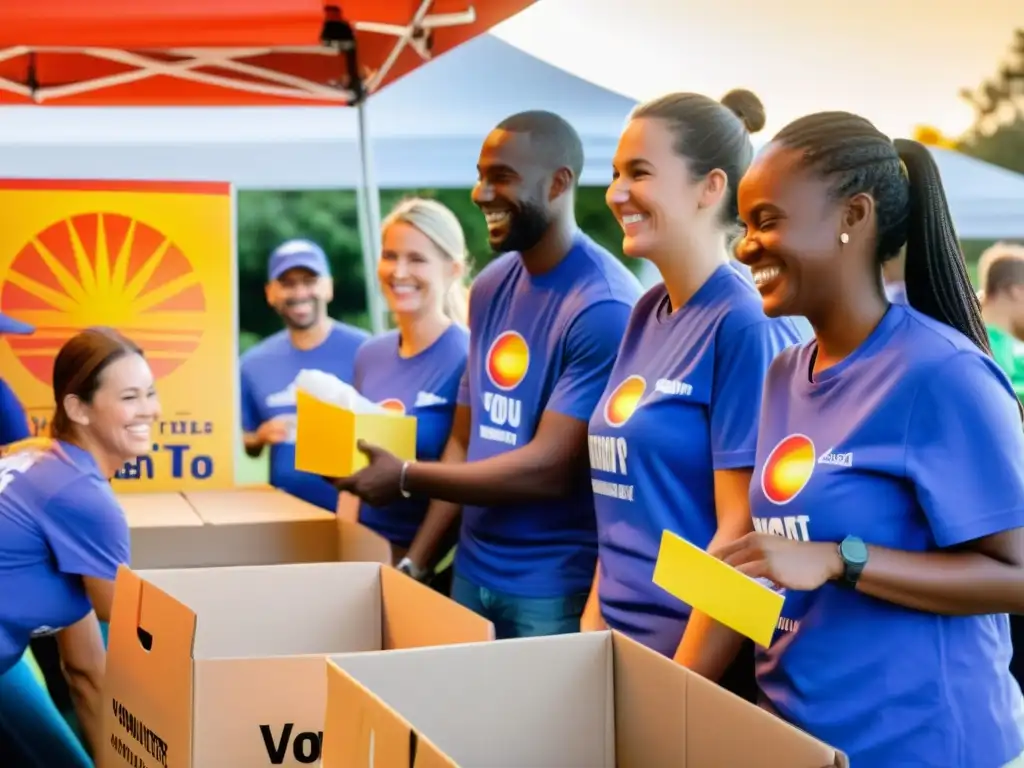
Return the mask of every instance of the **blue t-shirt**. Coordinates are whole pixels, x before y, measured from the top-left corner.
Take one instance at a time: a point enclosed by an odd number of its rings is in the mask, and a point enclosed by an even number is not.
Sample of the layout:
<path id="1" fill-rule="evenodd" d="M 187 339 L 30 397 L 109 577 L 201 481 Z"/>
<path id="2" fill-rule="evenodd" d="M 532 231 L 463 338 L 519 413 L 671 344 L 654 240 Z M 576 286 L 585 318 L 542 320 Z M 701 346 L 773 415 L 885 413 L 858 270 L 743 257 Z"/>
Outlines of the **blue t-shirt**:
<path id="1" fill-rule="evenodd" d="M 506 254 L 493 261 L 473 282 L 470 311 L 470 349 L 466 375 L 459 390 L 459 403 L 471 408 L 472 420 L 467 460 L 478 461 L 517 449 L 532 441 L 544 410 L 550 410 L 587 423 L 603 391 L 632 308 L 642 289 L 634 276 L 612 255 L 580 232 L 565 259 L 544 275 L 530 276 L 517 253 Z M 510 595 L 534 598 L 556 597 L 586 592 L 593 578 L 597 547 L 593 499 L 590 490 L 582 486 L 568 497 L 546 502 L 485 507 L 463 507 L 460 543 L 454 563 L 459 576 L 479 586 Z"/>
<path id="2" fill-rule="evenodd" d="M 33 635 L 51 632 L 77 623 L 93 609 L 81 577 L 115 580 L 118 565 L 130 562 L 129 527 L 110 485 L 89 453 L 71 444 L 59 442 L 63 455 L 53 451 L 26 449 L 0 460 L 0 642 L 0 675 L 20 659 Z"/>
<path id="3" fill-rule="evenodd" d="M 365 397 L 384 406 L 415 417 L 417 421 L 417 460 L 435 461 L 440 458 L 451 431 L 460 381 L 465 371 L 470 334 L 465 327 L 453 324 L 429 347 L 413 357 L 405 358 L 399 355 L 399 332 L 393 331 L 374 338 L 363 345 L 356 356 L 354 386 Z M 362 503 L 359 514 L 360 522 L 398 546 L 409 547 L 425 516 L 428 500 L 413 498 L 401 500 L 385 508 L 375 508 Z"/>
<path id="4" fill-rule="evenodd" d="M 31 436 L 26 413 L 23 407 L 14 392 L 4 380 L 0 378 L 0 446 L 8 445 Z"/>
<path id="5" fill-rule="evenodd" d="M 672 313 L 664 284 L 656 285 L 637 303 L 606 389 L 589 423 L 590 464 L 598 528 L 601 612 L 607 624 L 667 656 L 676 653 L 690 609 L 651 581 L 663 531 L 670 530 L 705 550 L 717 530 L 713 471 L 750 468 L 754 465 L 761 390 L 769 364 L 781 350 L 801 339 L 789 319 L 770 320 L 763 313 L 761 298 L 752 284 L 728 265 L 721 266 L 683 307 Z"/>
<path id="6" fill-rule="evenodd" d="M 307 350 L 300 350 L 294 347 L 286 330 L 278 332 L 247 351 L 240 359 L 241 416 L 243 432 L 253 433 L 264 423 L 275 417 L 285 417 L 292 425 L 287 440 L 270 447 L 270 484 L 332 513 L 337 509 L 338 493 L 334 487 L 320 476 L 295 470 L 295 434 L 296 392 L 294 382 L 300 371 L 306 369 L 326 372 L 349 384 L 353 382 L 355 357 L 359 348 L 369 336 L 365 331 L 335 322 L 331 332 L 320 346 Z"/>
<path id="7" fill-rule="evenodd" d="M 958 332 L 904 305 L 893 304 L 867 340 L 845 360 L 811 378 L 816 342 L 788 349 L 773 362 L 766 380 L 751 504 L 756 530 L 797 540 L 836 542 L 852 534 L 873 545 L 914 552 L 936 551 L 1024 525 L 1024 434 L 1013 389 L 995 363 Z M 1018 723 L 1024 712 L 1021 691 L 1007 669 L 1012 651 L 1006 615 L 944 616 L 904 608 L 834 583 L 810 592 L 787 591 L 782 615 L 770 649 L 758 649 L 758 681 L 770 707 L 794 724 L 848 754 L 854 767 L 897 768 L 920 766 L 999 768 L 1024 751 L 1024 740 Z"/>

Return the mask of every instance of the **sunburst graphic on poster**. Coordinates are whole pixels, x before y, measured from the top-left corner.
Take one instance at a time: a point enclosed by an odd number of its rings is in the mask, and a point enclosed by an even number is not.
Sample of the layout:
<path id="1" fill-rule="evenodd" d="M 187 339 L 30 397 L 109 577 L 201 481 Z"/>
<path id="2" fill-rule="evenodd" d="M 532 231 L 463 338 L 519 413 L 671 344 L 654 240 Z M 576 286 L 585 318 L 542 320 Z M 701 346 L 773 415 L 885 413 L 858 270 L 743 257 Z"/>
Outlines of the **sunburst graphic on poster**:
<path id="1" fill-rule="evenodd" d="M 186 255 L 170 238 L 146 222 L 120 213 L 85 213 L 58 220 L 30 238 L 14 256 L 0 291 L 0 306 L 6 314 L 34 325 L 37 331 L 29 336 L 10 336 L 6 338 L 15 356 L 36 381 L 49 386 L 54 357 L 65 341 L 83 328 L 99 325 L 115 327 L 142 347 L 157 380 L 168 375 L 189 359 L 202 339 L 206 315 L 206 300 L 201 281 Z"/>

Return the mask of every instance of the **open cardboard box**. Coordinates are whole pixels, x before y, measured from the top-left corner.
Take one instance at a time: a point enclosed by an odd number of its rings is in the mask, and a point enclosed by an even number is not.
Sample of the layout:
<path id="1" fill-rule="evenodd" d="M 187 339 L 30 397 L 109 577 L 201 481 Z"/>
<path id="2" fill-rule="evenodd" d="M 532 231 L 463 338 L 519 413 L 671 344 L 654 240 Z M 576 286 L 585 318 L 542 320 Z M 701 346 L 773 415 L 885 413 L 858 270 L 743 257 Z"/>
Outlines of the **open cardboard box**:
<path id="1" fill-rule="evenodd" d="M 131 528 L 131 565 L 136 569 L 263 565 L 348 561 L 391 563 L 390 544 L 376 533 L 358 524 L 341 521 L 334 515 L 268 486 L 227 491 L 187 492 L 183 494 L 133 494 L 118 496 Z"/>
<path id="2" fill-rule="evenodd" d="M 412 461 L 416 458 L 416 418 L 394 414 L 362 414 L 353 412 L 325 402 L 299 389 L 296 394 L 297 406 L 296 469 L 318 475 L 330 477 L 347 477 L 367 466 L 367 458 L 357 447 L 358 440 L 365 440 L 390 452 L 400 459 Z"/>
<path id="3" fill-rule="evenodd" d="M 326 703 L 325 658 L 328 654 L 374 651 L 491 640 L 494 635 L 491 623 L 390 567 L 364 562 L 135 572 L 123 566 L 117 576 L 104 690 L 104 730 L 98 768 L 161 764 L 169 768 L 235 768 L 266 765 L 301 766 L 320 760 L 323 717 Z"/>
<path id="4" fill-rule="evenodd" d="M 713 768 L 848 768 L 847 756 L 617 632 L 598 632 L 388 653 L 334 656 L 328 660 L 328 694 L 323 746 L 323 768 Z"/>

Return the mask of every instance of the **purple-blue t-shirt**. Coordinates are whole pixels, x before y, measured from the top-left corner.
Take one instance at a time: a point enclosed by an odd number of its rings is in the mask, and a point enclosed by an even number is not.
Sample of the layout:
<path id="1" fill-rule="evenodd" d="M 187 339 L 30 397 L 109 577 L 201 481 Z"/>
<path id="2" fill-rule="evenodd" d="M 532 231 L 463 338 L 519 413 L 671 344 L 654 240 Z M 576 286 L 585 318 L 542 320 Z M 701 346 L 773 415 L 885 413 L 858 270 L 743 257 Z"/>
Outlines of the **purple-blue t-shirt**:
<path id="1" fill-rule="evenodd" d="M 852 534 L 868 544 L 911 552 L 937 551 L 1024 525 L 1024 433 L 1013 388 L 995 363 L 960 333 L 904 305 L 893 304 L 866 342 L 840 363 L 811 377 L 816 342 L 786 349 L 771 365 L 766 381 L 754 479 L 751 485 L 751 508 L 756 530 L 802 541 L 838 542 Z M 783 611 L 771 647 L 758 650 L 757 678 L 768 707 L 807 732 L 848 753 L 854 767 L 899 768 L 918 765 L 999 768 L 1024 751 L 1020 724 L 1024 709 L 1020 688 L 1007 669 L 1012 652 L 1007 615 L 945 616 L 904 608 L 831 582 L 812 592 L 786 591 Z"/>
<path id="2" fill-rule="evenodd" d="M 486 267 L 474 281 L 470 303 L 470 348 L 467 369 L 459 391 L 459 403 L 471 409 L 471 431 L 466 460 L 473 462 L 525 447 L 532 439 L 545 409 L 586 423 L 603 391 L 632 308 L 642 291 L 639 282 L 615 257 L 579 232 L 570 251 L 556 267 L 543 275 L 530 275 L 517 253 L 504 254 Z M 592 581 L 596 562 L 596 527 L 592 493 L 582 485 L 567 497 L 551 501 L 486 507 L 464 506 L 455 566 L 458 575 L 476 585 L 504 594 L 532 598 L 558 597 L 587 592 Z"/>
<path id="3" fill-rule="evenodd" d="M 302 351 L 293 346 L 287 331 L 283 330 L 269 337 L 247 351 L 240 359 L 241 418 L 243 431 L 253 433 L 265 422 L 276 417 L 284 417 L 292 423 L 287 441 L 270 446 L 270 484 L 332 513 L 337 510 L 338 492 L 331 484 L 319 476 L 295 469 L 295 435 L 296 395 L 294 382 L 300 371 L 306 369 L 324 371 L 351 385 L 354 374 L 354 363 L 357 351 L 369 336 L 365 331 L 336 322 L 327 338 L 318 347 Z"/>
<path id="4" fill-rule="evenodd" d="M 354 387 L 365 397 L 373 401 L 416 418 L 417 460 L 435 461 L 440 458 L 451 431 L 460 381 L 465 371 L 470 333 L 462 325 L 452 324 L 431 346 L 412 357 L 399 356 L 399 331 L 392 331 L 371 339 L 360 348 L 355 361 Z M 359 521 L 398 546 L 407 548 L 412 542 L 426 514 L 428 500 L 413 498 L 401 500 L 385 508 L 376 508 L 362 503 L 359 513 Z"/>
<path id="5" fill-rule="evenodd" d="M 598 529 L 601 611 L 607 625 L 670 657 L 678 646 L 691 610 L 651 581 L 663 531 L 670 530 L 705 550 L 717 530 L 714 485 L 715 470 L 753 468 L 763 382 L 770 363 L 781 350 L 801 340 L 790 319 L 771 320 L 764 315 L 761 298 L 751 282 L 729 265 L 722 265 L 684 305 L 672 313 L 664 283 L 654 287 L 636 304 L 608 384 L 589 424 L 590 463 Z"/>
<path id="6" fill-rule="evenodd" d="M 81 577 L 115 580 L 118 565 L 130 562 L 129 530 L 124 514 L 109 484 L 89 452 L 60 441 L 63 456 L 53 451 L 28 449 L 0 459 L 0 641 L 0 675 L 20 659 L 33 635 L 60 630 L 84 618 L 93 609 Z"/>
<path id="7" fill-rule="evenodd" d="M 25 410 L 11 388 L 4 380 L 0 378 L 0 446 L 7 445 L 27 438 L 31 435 Z"/>

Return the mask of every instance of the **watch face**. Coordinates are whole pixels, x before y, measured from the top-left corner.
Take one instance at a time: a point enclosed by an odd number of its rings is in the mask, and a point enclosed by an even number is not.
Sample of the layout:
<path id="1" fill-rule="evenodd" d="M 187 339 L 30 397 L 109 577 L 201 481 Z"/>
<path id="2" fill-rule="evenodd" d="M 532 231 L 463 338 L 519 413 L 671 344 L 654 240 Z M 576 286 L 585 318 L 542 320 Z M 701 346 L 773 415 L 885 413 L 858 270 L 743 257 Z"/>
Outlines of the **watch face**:
<path id="1" fill-rule="evenodd" d="M 859 538 L 849 537 L 843 540 L 841 547 L 841 552 L 844 559 L 853 564 L 862 565 L 866 563 L 868 554 L 866 545 Z"/>

